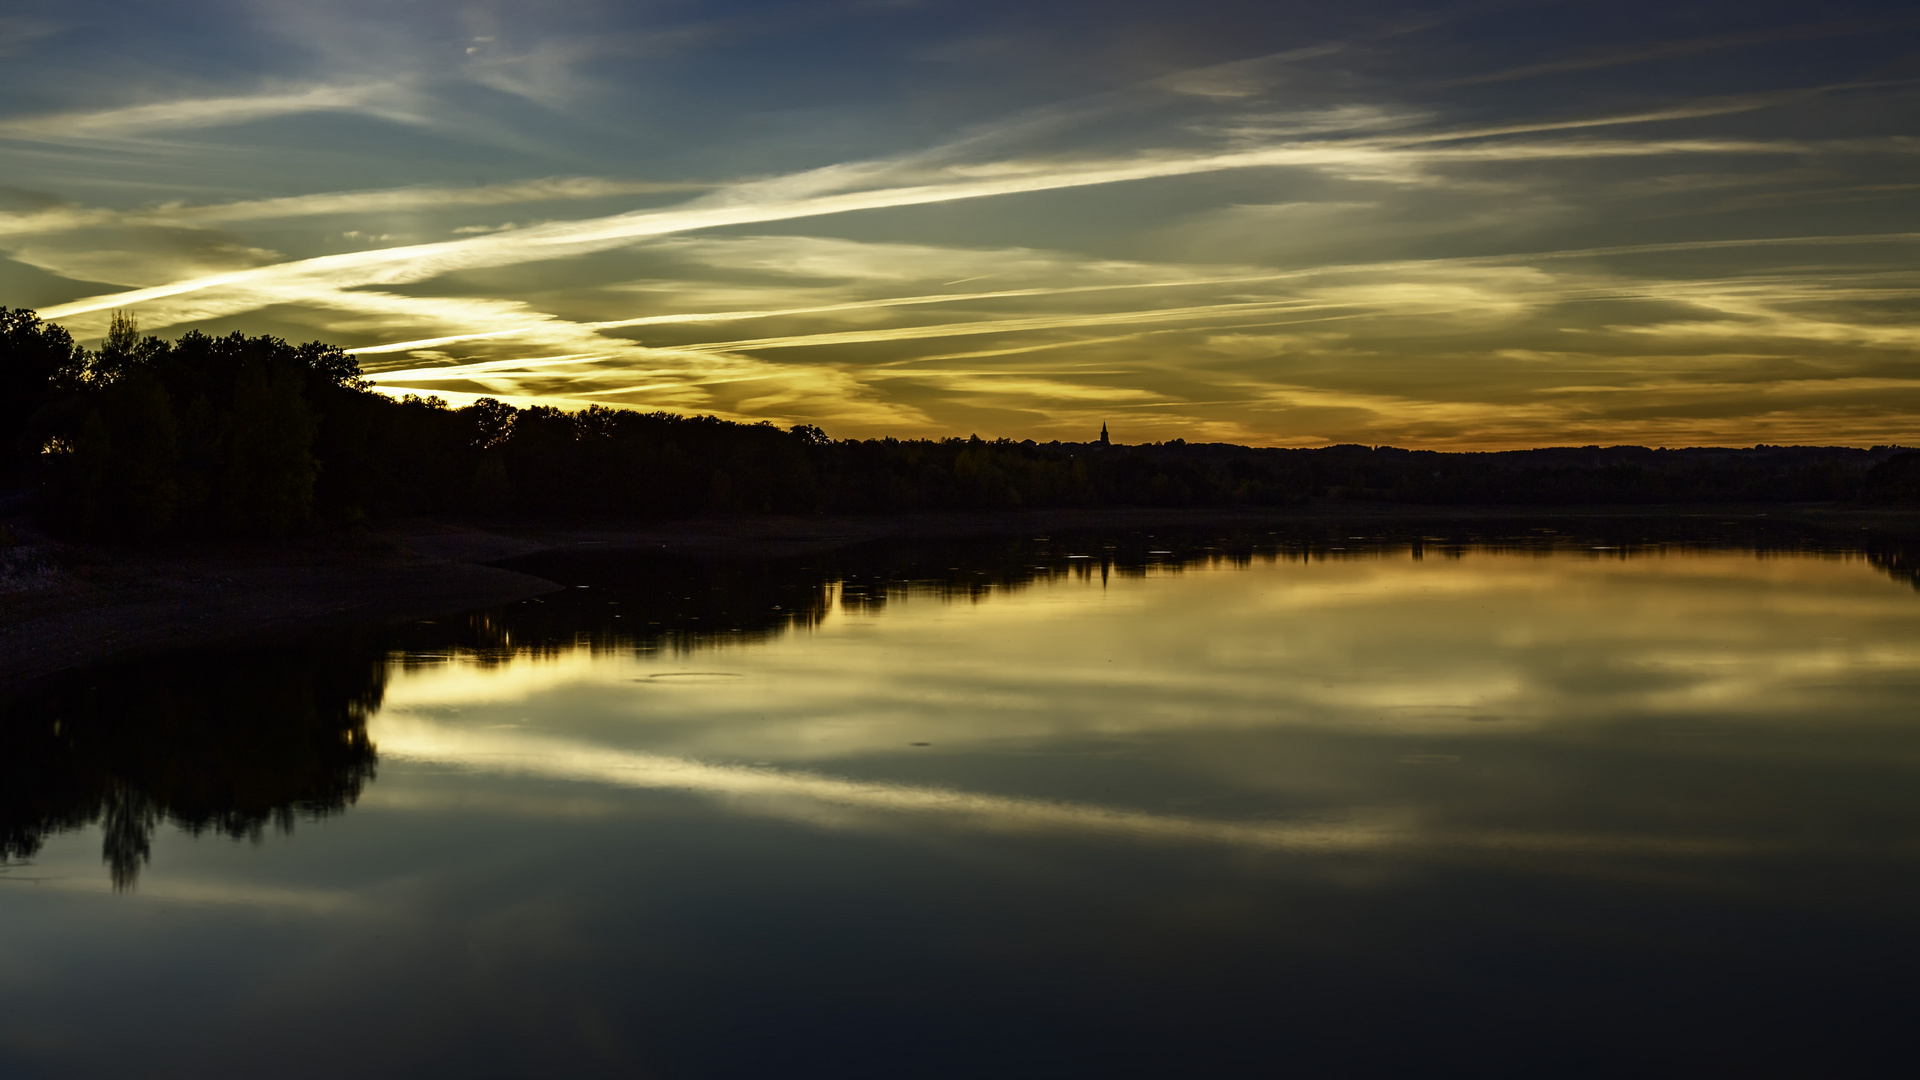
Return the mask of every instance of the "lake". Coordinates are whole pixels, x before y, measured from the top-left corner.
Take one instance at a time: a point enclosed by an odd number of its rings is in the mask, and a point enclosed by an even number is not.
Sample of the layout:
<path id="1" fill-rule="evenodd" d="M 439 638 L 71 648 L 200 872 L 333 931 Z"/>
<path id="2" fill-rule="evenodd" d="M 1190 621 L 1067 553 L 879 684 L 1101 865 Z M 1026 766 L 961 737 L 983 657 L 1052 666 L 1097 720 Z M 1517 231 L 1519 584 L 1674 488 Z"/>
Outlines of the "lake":
<path id="1" fill-rule="evenodd" d="M 633 552 L 547 554 L 512 564 L 567 586 L 541 599 L 433 623 L 121 663 L 14 694 L 0 718 L 0 1076 L 1240 1076 L 1416 1073 L 1744 1075 L 1866 1070 L 1905 1046 L 1920 930 L 1920 600 L 1909 553 L 1706 520 L 1672 526 L 1433 528 L 1138 532 L 867 545 L 774 561 L 701 563 Z"/>

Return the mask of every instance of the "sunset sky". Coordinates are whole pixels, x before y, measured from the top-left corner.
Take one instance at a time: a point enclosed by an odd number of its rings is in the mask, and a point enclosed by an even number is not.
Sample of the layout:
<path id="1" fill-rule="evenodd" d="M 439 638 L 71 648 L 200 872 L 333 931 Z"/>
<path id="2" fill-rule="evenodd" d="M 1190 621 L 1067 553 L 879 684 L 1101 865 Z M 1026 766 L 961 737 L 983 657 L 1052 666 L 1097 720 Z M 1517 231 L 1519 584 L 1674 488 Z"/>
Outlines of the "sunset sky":
<path id="1" fill-rule="evenodd" d="M 343 344 L 386 391 L 579 407 L 590 403 L 819 425 L 833 434 L 1087 439 L 1107 422 L 1117 441 L 1198 440 L 1305 446 L 1345 442 L 1456 449 L 1578 444 L 1715 445 L 1920 443 L 1920 16 L 1909 2 L 1444 2 L 849 0 L 843 2 L 411 3 L 392 0 L 9 0 L 0 27 L 0 306 L 33 307 L 90 343 L 122 309 L 153 334 L 248 332 Z"/>

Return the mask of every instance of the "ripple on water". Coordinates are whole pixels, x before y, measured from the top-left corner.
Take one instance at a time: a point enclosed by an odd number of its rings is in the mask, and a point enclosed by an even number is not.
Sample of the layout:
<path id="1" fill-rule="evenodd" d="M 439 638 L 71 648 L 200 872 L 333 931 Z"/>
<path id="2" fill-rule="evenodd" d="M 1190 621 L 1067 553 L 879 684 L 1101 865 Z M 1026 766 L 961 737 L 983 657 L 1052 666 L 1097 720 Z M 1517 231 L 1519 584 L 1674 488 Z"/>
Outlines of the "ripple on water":
<path id="1" fill-rule="evenodd" d="M 650 675 L 634 679 L 638 683 L 679 684 L 713 682 L 717 682 L 744 677 L 741 673 L 723 672 L 668 672 Z"/>

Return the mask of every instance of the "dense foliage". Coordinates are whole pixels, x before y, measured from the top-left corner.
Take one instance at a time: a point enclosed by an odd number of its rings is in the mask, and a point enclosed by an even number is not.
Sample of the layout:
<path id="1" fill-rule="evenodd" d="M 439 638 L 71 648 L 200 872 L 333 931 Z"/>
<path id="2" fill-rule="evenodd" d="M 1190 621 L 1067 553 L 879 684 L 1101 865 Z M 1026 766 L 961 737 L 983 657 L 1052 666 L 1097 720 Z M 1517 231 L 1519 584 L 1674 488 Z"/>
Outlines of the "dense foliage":
<path id="1" fill-rule="evenodd" d="M 295 346 L 271 337 L 186 335 L 173 342 L 141 336 L 121 317 L 99 350 L 79 350 L 65 330 L 25 312 L 0 309 L 0 463 L 12 485 L 38 485 L 47 519 L 72 534 L 146 536 L 185 532 L 271 533 L 415 513 L 657 518 L 712 512 L 897 511 L 1075 506 L 1285 505 L 1309 499 L 1353 499 L 1433 504 L 1536 504 L 1757 502 L 1837 500 L 1920 502 L 1920 454 L 1894 448 L 1770 447 L 1735 449 L 1560 448 L 1496 453 L 1446 453 L 1351 445 L 1292 450 L 1174 442 L 1136 446 L 979 439 L 834 441 L 811 425 L 792 428 L 598 407 L 572 413 L 549 407 L 518 409 L 488 398 L 456 410 L 435 399 L 392 399 L 366 386 L 352 357 L 319 342 Z"/>

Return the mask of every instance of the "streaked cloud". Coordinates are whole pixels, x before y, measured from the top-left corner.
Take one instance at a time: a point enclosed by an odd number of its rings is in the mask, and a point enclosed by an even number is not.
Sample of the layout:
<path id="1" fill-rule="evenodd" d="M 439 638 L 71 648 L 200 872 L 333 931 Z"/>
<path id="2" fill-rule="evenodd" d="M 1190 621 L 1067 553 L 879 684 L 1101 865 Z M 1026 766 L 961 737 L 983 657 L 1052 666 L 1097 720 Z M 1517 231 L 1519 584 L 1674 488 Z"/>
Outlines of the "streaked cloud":
<path id="1" fill-rule="evenodd" d="M 61 24 L 51 19 L 22 15 L 0 15 L 0 56 L 14 55 L 35 46 L 59 33 L 62 28 Z"/>
<path id="2" fill-rule="evenodd" d="M 0 139 L 93 139 L 238 124 L 302 113 L 341 111 L 368 112 L 391 119 L 415 120 L 412 113 L 392 106 L 396 88 L 391 83 L 348 86 L 314 86 L 297 89 L 277 89 L 255 94 L 174 100 L 84 112 L 57 113 L 0 120 Z"/>
<path id="3" fill-rule="evenodd" d="M 1382 143 L 1369 140 L 1296 144 L 1204 154 L 1148 153 L 1122 159 L 1086 161 L 1008 161 L 952 168 L 896 186 L 864 186 L 893 172 L 886 161 L 836 167 L 733 186 L 681 206 L 515 230 L 510 235 L 372 249 L 181 281 L 58 305 L 43 313 L 50 318 L 63 318 L 257 279 L 304 276 L 386 282 L 423 279 L 455 270 L 567 257 L 658 236 L 737 226 L 1257 168 L 1297 167 L 1377 180 L 1408 173 L 1431 161 L 1527 161 L 1705 154 L 1799 154 L 1812 146 L 1761 140 L 1669 140 L 1653 142 L 1582 140 L 1441 147 L 1429 145 L 1498 136 L 1677 118 L 1680 113 L 1655 113 L 1624 117 L 1458 131 Z M 1920 145 L 1888 141 L 1885 152 L 1920 155 Z"/>
<path id="4" fill-rule="evenodd" d="M 931 90 L 948 73 L 1016 62 L 1010 46 L 943 51 L 935 68 L 896 71 L 903 94 L 934 93 L 950 120 L 901 128 L 886 96 L 778 95 L 745 112 L 679 95 L 699 63 L 751 48 L 753 20 L 678 24 L 599 12 L 559 27 L 520 13 L 369 12 L 357 22 L 276 6 L 261 24 L 315 60 L 154 97 L 141 83 L 43 95 L 0 122 L 22 172 L 19 198 L 0 199 L 0 244 L 50 316 L 88 337 L 127 307 L 151 330 L 254 328 L 342 343 L 391 391 L 678 409 L 829 426 L 835 433 L 1077 435 L 1106 408 L 1136 411 L 1135 438 L 1214 437 L 1286 444 L 1357 441 L 1476 447 L 1564 441 L 1901 441 L 1920 437 L 1905 390 L 1889 384 L 1875 411 L 1841 388 L 1885 378 L 1910 346 L 1915 143 L 1901 118 L 1920 94 L 1891 63 L 1844 60 L 1886 52 L 1908 23 L 1849 8 L 1818 25 L 1757 16 L 1706 36 L 1661 18 L 1624 22 L 1607 35 L 1441 47 L 1478 9 L 1378 22 L 1321 12 L 1294 33 L 1263 24 L 1252 38 L 1116 66 L 1111 76 L 1061 68 L 1060 85 L 994 98 L 979 77 Z M 702 84 L 709 99 L 735 101 L 773 84 L 731 67 L 739 81 Z M 1760 62 L 1794 47 L 1819 52 L 1803 69 Z M 819 12 L 788 27 L 806 34 L 840 17 Z M 346 147 L 337 181 L 318 146 Z M 321 172 L 275 174 L 275 154 Z"/>

